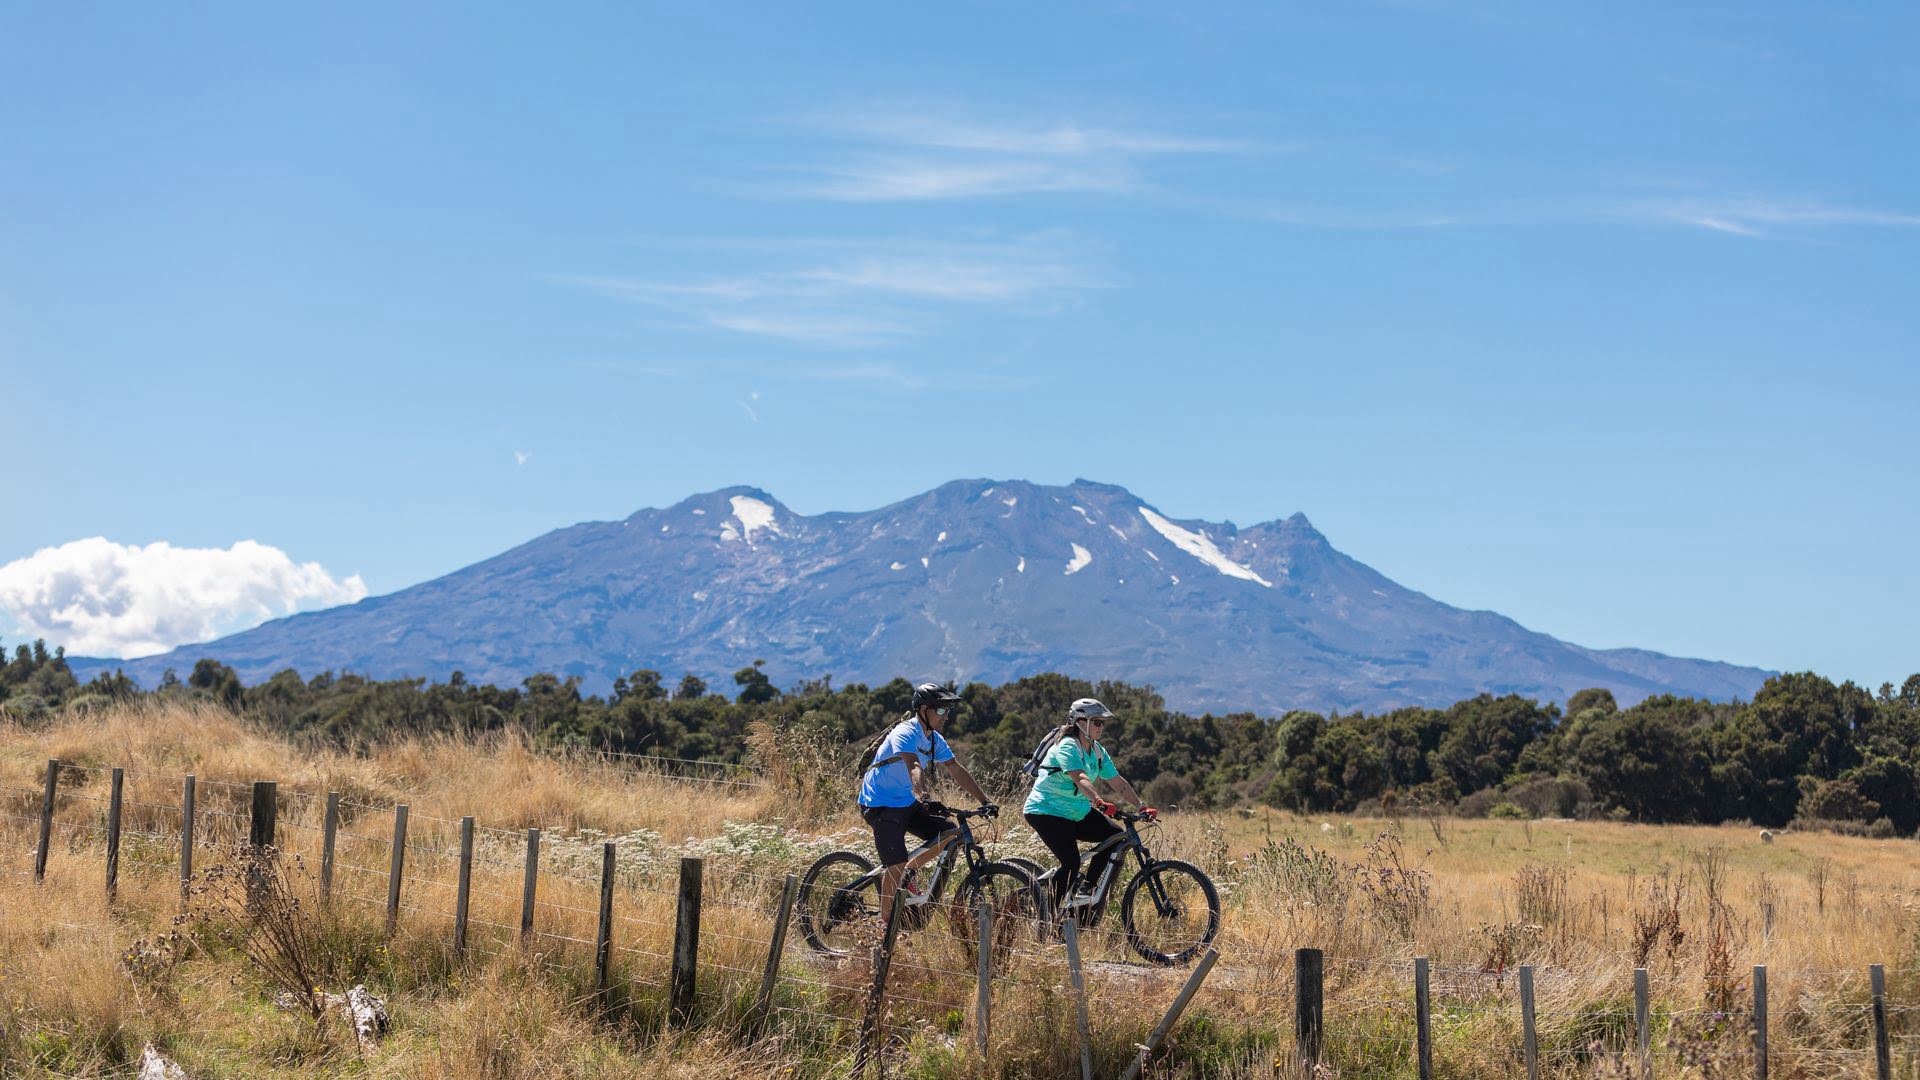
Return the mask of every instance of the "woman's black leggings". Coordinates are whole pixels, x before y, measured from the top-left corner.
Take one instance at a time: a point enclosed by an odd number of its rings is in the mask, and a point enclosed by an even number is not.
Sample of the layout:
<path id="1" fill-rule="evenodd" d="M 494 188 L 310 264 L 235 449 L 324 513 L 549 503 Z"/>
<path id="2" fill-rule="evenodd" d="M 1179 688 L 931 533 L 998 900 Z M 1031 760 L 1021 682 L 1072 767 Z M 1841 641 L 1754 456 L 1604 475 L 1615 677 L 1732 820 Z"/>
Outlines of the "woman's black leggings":
<path id="1" fill-rule="evenodd" d="M 1086 816 L 1078 821 L 1050 814 L 1025 813 L 1024 818 L 1059 862 L 1061 869 L 1053 881 L 1054 904 L 1056 911 L 1065 899 L 1069 886 L 1081 868 L 1080 840 L 1097 843 L 1120 833 L 1120 828 L 1099 812 L 1090 810 Z M 1098 854 L 1086 867 L 1087 880 L 1096 882 L 1118 847 Z"/>

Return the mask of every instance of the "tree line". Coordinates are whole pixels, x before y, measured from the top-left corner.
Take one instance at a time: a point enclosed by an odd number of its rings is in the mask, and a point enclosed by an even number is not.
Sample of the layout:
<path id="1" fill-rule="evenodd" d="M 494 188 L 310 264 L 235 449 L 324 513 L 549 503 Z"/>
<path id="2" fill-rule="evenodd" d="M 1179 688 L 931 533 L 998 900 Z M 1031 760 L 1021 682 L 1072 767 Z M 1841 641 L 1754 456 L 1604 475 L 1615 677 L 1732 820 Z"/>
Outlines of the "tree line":
<path id="1" fill-rule="evenodd" d="M 1455 813 L 1539 817 L 1605 816 L 1643 822 L 1749 822 L 1774 827 L 1796 823 L 1882 835 L 1913 836 L 1920 822 L 1920 673 L 1874 692 L 1808 672 L 1772 677 L 1748 703 L 1659 695 L 1622 709 L 1604 688 L 1580 691 L 1562 708 L 1516 695 L 1481 695 L 1441 708 L 1410 707 L 1380 713 L 1190 714 L 1169 710 L 1153 688 L 1047 673 L 996 686 L 974 683 L 960 689 L 967 706 L 950 724 L 948 737 L 975 773 L 1012 783 L 1018 765 L 1076 697 L 1097 696 L 1119 714 L 1104 736 L 1117 767 L 1158 804 L 1200 808 L 1258 803 L 1305 812 Z M 329 671 L 305 679 L 290 668 L 248 687 L 227 664 L 204 658 L 182 679 L 171 670 L 149 691 L 117 671 L 80 684 L 59 651 L 36 641 L 0 664 L 0 712 L 29 726 L 117 702 L 141 699 L 219 702 L 295 739 L 360 748 L 394 738 L 517 730 L 539 744 L 746 764 L 753 732 L 769 732 L 830 750 L 849 763 L 863 744 L 906 710 L 913 688 L 904 677 L 879 686 L 817 679 L 782 690 L 757 663 L 734 674 L 729 696 L 689 673 L 675 682 L 644 668 L 617 680 L 608 695 L 582 694 L 579 678 L 535 673 L 513 689 L 473 683 L 456 671 L 446 682 L 379 680 Z"/>

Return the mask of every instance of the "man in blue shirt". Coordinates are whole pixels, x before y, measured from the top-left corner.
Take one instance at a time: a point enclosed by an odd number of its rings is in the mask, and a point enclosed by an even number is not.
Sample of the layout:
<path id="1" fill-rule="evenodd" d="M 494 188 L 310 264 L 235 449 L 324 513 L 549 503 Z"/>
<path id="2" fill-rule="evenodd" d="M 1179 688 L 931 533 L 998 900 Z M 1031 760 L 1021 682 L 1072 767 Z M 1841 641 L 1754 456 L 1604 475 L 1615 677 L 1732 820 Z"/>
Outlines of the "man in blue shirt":
<path id="1" fill-rule="evenodd" d="M 893 893 L 907 874 L 937 857 L 958 834 L 957 825 L 925 806 L 930 797 L 933 765 L 950 761 L 955 781 L 984 807 L 992 805 L 982 789 L 955 757 L 940 732 L 959 707 L 962 699 L 952 691 L 929 681 L 914 689 L 911 712 L 892 727 L 876 750 L 873 761 L 863 776 L 859 796 L 860 812 L 872 830 L 884 872 L 880 884 L 880 910 L 891 913 Z M 905 836 L 910 833 L 924 841 L 937 841 L 909 860 Z"/>

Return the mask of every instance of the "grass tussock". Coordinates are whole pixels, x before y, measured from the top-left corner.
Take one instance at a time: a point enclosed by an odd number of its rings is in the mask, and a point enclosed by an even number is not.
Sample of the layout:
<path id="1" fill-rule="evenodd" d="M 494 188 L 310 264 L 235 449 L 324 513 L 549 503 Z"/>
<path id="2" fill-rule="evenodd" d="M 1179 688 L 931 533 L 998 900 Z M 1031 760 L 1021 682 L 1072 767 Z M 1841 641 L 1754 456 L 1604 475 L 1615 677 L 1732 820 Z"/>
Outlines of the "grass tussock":
<path id="1" fill-rule="evenodd" d="M 761 785 L 693 784 L 588 754 L 547 754 L 516 734 L 410 740 L 348 752 L 293 744 L 218 708 L 147 704 L 90 710 L 50 727 L 0 731 L 0 1075 L 124 1075 L 150 1041 L 198 1076 L 827 1078 L 847 1074 L 870 973 L 864 959 L 824 963 L 793 939 L 768 1023 L 749 1023 L 781 880 L 829 847 L 866 843 L 832 748 L 790 748 L 772 728 L 751 733 Z M 1916 1076 L 1911 1006 L 1920 991 L 1920 862 L 1912 842 L 1788 833 L 1765 845 L 1747 830 L 1562 822 L 1303 818 L 1247 813 L 1174 816 L 1150 838 L 1157 853 L 1199 864 L 1220 884 L 1226 911 L 1218 967 L 1154 1062 L 1154 1077 L 1292 1076 L 1292 950 L 1315 946 L 1326 952 L 1327 1076 L 1413 1076 L 1410 958 L 1432 958 L 1436 1073 L 1457 1079 L 1512 1076 L 1519 1065 L 1518 967 L 1534 965 L 1543 1071 L 1552 1077 L 1632 1076 L 1632 968 L 1649 968 L 1660 1076 L 1744 1075 L 1753 964 L 1769 965 L 1773 1077 L 1871 1076 L 1865 967 L 1887 964 L 1896 1030 L 1896 1075 Z M 971 938 L 940 921 L 903 939 L 894 968 L 883 1052 L 891 1076 L 979 1077 Z M 377 1050 L 364 1054 L 341 1021 L 274 1004 L 291 977 L 258 954 L 260 922 L 232 868 L 254 778 L 279 781 L 282 884 L 304 974 L 332 994 L 362 982 L 387 999 L 393 1026 Z M 1050 1078 L 1077 1073 L 1076 1012 L 1061 947 L 1030 944 L 995 970 L 987 1077 Z M 1084 935 L 1095 1073 L 1123 1071 L 1187 975 L 1138 964 L 1111 916 Z M 699 995 L 690 1027 L 669 1025 L 666 979 L 680 854 L 706 858 Z M 601 842 L 612 838 L 620 849 L 611 988 L 595 992 L 593 958 Z M 469 949 L 457 954 L 451 940 L 458 820 L 478 819 Z M 118 895 L 105 895 L 102 827 L 112 767 L 128 770 Z M 383 920 L 393 805 L 410 806 L 405 905 L 389 938 Z M 47 881 L 32 882 L 34 822 L 48 758 L 64 761 Z M 183 901 L 178 875 L 179 783 L 197 775 L 199 881 Z M 319 824 L 327 790 L 345 799 L 332 905 L 318 898 Z M 518 938 L 524 829 L 544 830 L 536 937 Z M 1011 814 L 987 837 L 994 855 L 1045 856 Z"/>

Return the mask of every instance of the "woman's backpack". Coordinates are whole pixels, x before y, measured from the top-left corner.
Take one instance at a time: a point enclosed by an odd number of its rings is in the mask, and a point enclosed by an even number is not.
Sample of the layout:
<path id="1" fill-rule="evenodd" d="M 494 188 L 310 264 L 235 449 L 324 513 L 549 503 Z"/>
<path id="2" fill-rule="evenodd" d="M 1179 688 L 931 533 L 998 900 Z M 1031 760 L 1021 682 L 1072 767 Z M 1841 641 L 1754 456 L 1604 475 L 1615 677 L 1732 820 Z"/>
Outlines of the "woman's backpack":
<path id="1" fill-rule="evenodd" d="M 1066 724 L 1051 729 L 1033 751 L 1021 768 L 1021 772 L 1034 781 L 1045 774 L 1059 771 L 1057 767 L 1046 765 L 1045 761 L 1059 742 L 1071 732 L 1072 724 Z"/>

